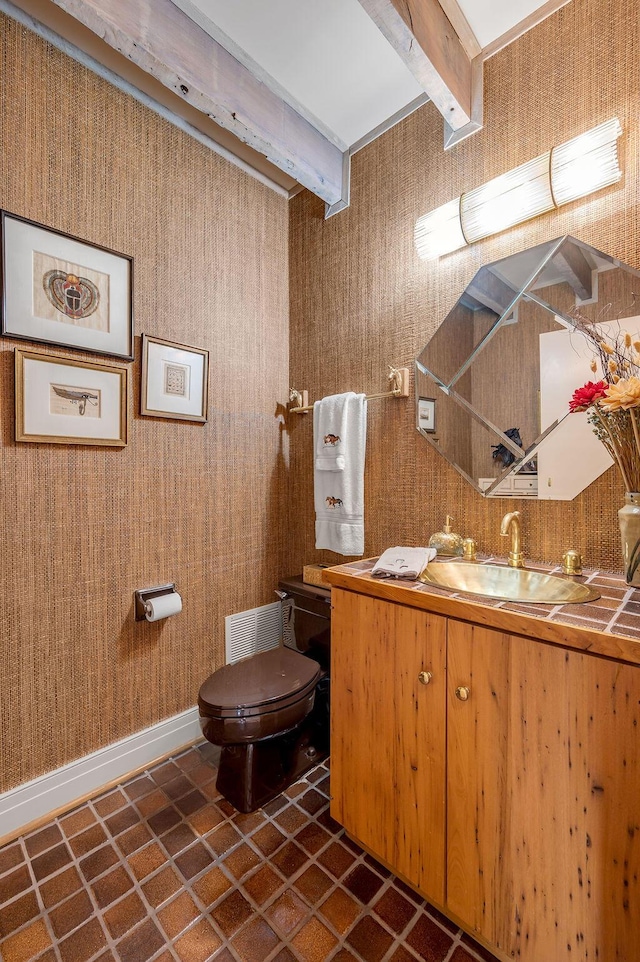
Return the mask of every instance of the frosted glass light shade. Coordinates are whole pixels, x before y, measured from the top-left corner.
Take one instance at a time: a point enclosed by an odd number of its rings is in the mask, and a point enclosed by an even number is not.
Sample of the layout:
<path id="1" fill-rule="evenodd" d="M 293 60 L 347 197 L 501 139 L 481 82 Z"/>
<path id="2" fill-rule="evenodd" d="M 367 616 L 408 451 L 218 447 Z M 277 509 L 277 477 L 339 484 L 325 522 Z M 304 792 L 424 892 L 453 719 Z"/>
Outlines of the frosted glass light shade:
<path id="1" fill-rule="evenodd" d="M 499 232 L 554 208 L 549 177 L 549 153 L 546 153 L 490 181 L 481 187 L 462 195 L 460 208 L 462 228 L 467 239 L 470 243 Z"/>
<path id="2" fill-rule="evenodd" d="M 419 218 L 416 222 L 414 233 L 414 239 L 417 252 L 424 259 L 434 258 L 466 246 L 466 240 L 462 232 L 460 220 L 460 197 Z"/>
<path id="3" fill-rule="evenodd" d="M 617 117 L 612 119 L 581 135 L 553 149 L 551 156 L 551 178 L 553 193 L 556 205 L 560 206 L 585 196 L 595 191 L 618 181 L 623 176 L 618 163 L 617 140 L 622 135 L 622 129 Z"/>
<path id="4" fill-rule="evenodd" d="M 617 140 L 623 132 L 618 119 L 614 117 L 589 131 L 451 201 L 417 220 L 414 232 L 416 251 L 421 258 L 430 259 L 449 253 L 584 196 L 618 181 L 623 176 L 618 163 Z"/>

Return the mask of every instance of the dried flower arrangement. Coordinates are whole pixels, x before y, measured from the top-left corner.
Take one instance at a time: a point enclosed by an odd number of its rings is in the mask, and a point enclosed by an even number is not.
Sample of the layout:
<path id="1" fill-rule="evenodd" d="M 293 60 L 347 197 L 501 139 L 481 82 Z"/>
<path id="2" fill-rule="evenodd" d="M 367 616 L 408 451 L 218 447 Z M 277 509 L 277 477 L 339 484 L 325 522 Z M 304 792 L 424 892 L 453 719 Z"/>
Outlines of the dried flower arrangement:
<path id="1" fill-rule="evenodd" d="M 605 340 L 598 326 L 576 311 L 571 314 L 575 327 L 591 344 L 594 354 L 590 367 L 593 374 L 597 374 L 599 361 L 603 376 L 598 382 L 589 381 L 575 391 L 569 403 L 570 412 L 588 411 L 588 419 L 596 436 L 603 444 L 619 469 L 625 489 L 625 506 L 618 513 L 620 522 L 625 578 L 628 584 L 640 586 L 640 340 L 635 340 L 629 332 L 619 331 L 615 336 Z"/>
<path id="2" fill-rule="evenodd" d="M 629 332 L 621 332 L 609 340 L 604 340 L 598 326 L 577 312 L 572 312 L 572 318 L 577 330 L 591 343 L 595 356 L 591 363 L 591 371 L 595 374 L 598 370 L 598 358 L 603 374 L 602 379 L 596 382 L 589 381 L 575 391 L 569 403 L 570 412 L 589 411 L 588 419 L 597 437 L 604 445 L 618 467 L 626 492 L 640 492 L 640 340 L 634 340 Z"/>

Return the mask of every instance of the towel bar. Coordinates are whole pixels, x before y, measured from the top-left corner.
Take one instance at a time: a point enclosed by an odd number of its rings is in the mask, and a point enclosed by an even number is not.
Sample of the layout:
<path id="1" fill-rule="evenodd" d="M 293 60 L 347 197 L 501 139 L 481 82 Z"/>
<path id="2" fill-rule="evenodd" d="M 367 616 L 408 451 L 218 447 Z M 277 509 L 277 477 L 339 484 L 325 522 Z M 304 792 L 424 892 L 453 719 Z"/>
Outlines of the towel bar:
<path id="1" fill-rule="evenodd" d="M 404 368 L 396 369 L 389 365 L 390 371 L 387 377 L 391 384 L 391 391 L 368 395 L 365 396 L 367 400 L 379 399 L 392 397 L 397 398 L 409 398 L 409 368 Z M 306 404 L 308 391 L 300 392 L 291 387 L 289 397 L 289 402 L 295 404 L 296 406 L 289 408 L 289 412 L 300 414 L 307 413 L 313 410 L 313 405 Z"/>

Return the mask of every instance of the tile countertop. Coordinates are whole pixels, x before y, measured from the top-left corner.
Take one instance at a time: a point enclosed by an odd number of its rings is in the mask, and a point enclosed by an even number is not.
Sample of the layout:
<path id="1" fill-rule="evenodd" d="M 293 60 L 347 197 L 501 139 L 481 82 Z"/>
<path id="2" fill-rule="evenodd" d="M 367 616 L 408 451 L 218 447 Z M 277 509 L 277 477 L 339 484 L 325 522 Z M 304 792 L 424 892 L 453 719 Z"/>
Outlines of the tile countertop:
<path id="1" fill-rule="evenodd" d="M 508 602 L 450 591 L 414 581 L 372 578 L 371 571 L 378 558 L 372 558 L 328 568 L 324 572 L 324 577 L 329 584 L 375 597 L 420 608 L 435 613 L 555 644 L 640 665 L 640 590 L 627 586 L 621 576 L 614 573 L 589 570 L 576 580 L 590 585 L 600 592 L 601 598 L 588 603 L 557 605 Z M 562 575 L 560 567 L 530 563 L 527 569 Z M 481 558 L 479 562 L 504 564 L 505 558 Z"/>

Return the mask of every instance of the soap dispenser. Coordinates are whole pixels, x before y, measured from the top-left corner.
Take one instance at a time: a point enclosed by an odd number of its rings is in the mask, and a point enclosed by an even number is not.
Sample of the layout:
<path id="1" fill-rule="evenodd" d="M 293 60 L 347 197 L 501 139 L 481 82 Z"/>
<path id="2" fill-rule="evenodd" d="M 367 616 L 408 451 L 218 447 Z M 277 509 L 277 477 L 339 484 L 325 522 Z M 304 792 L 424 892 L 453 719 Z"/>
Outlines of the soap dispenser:
<path id="1" fill-rule="evenodd" d="M 438 555 L 448 557 L 459 557 L 463 555 L 463 540 L 462 535 L 452 532 L 452 524 L 453 520 L 451 516 L 447 515 L 445 521 L 444 530 L 436 533 L 431 536 L 429 540 L 429 546 L 437 549 Z"/>

